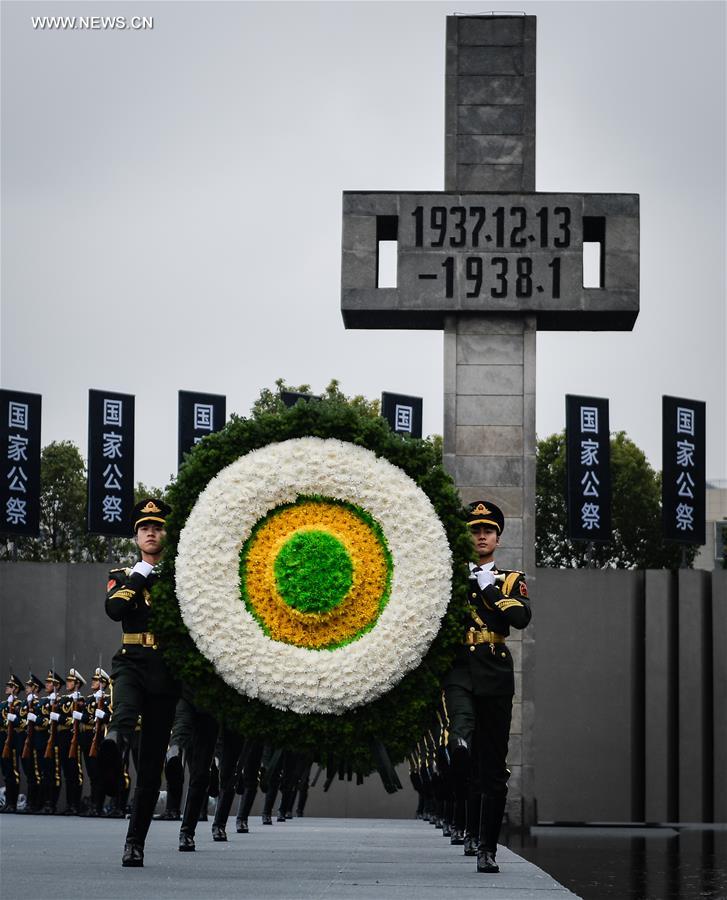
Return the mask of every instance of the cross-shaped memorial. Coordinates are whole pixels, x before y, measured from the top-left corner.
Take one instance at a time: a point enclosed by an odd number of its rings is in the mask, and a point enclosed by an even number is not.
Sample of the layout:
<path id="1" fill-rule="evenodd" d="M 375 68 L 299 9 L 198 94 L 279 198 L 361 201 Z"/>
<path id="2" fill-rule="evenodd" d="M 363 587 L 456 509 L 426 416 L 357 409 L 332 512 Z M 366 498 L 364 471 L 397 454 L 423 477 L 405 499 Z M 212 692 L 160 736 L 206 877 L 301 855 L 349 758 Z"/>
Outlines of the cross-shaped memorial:
<path id="1" fill-rule="evenodd" d="M 536 19 L 533 15 L 449 16 L 446 21 L 445 192 L 345 192 L 343 198 L 342 278 L 342 316 L 348 328 L 419 328 L 444 330 L 444 461 L 464 501 L 491 498 L 503 508 L 507 521 L 497 562 L 503 567 L 526 570 L 532 583 L 535 565 L 535 338 L 537 330 L 632 330 L 639 310 L 639 196 L 632 194 L 536 193 L 535 188 L 535 93 Z M 537 625 L 536 605 L 533 626 L 511 645 L 517 669 L 523 674 L 520 704 L 516 695 L 510 746 L 510 814 L 515 820 L 532 818 L 533 778 L 533 727 L 532 644 Z M 396 287 L 378 287 L 381 242 L 396 242 L 397 274 Z M 584 256 L 593 262 L 584 280 Z"/>

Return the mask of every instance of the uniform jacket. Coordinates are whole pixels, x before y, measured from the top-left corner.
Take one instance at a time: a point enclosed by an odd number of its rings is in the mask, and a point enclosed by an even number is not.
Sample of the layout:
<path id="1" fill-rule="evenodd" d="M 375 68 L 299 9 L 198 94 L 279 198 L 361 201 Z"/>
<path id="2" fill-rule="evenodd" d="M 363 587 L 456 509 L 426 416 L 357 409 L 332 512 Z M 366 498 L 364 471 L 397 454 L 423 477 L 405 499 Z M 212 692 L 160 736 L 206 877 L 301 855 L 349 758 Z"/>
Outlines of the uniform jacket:
<path id="1" fill-rule="evenodd" d="M 123 634 L 131 634 L 149 632 L 151 625 L 151 588 L 158 578 L 153 572 L 147 577 L 128 568 L 120 568 L 109 571 L 105 607 L 107 615 L 115 621 L 121 622 Z M 152 694 L 178 694 L 179 686 L 167 668 L 157 643 L 149 646 L 126 644 L 113 656 L 112 682 L 119 677 L 122 671 L 134 669 L 142 677 L 146 689 Z"/>
<path id="2" fill-rule="evenodd" d="M 509 635 L 511 628 L 524 629 L 530 621 L 531 613 L 525 576 L 521 572 L 499 569 L 495 566 L 491 571 L 498 577 L 495 584 L 480 588 L 475 576 L 471 574 L 468 587 L 471 610 L 462 624 L 463 645 L 458 650 L 452 668 L 444 680 L 444 685 L 460 685 L 478 696 L 505 696 L 514 694 L 514 677 L 512 656 L 506 644 L 497 642 L 468 645 L 464 643 L 467 631 L 481 630 L 481 621 L 485 628 L 505 637 Z"/>

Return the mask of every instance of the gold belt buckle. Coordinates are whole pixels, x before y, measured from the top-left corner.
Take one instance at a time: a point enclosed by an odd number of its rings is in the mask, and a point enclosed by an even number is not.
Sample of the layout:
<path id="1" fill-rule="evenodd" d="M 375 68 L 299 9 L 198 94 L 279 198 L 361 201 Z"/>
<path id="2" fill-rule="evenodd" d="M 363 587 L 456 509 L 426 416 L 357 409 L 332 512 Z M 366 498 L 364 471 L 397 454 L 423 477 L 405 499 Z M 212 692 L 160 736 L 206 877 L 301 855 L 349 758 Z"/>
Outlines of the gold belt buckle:
<path id="1" fill-rule="evenodd" d="M 148 647 L 152 646 L 156 643 L 154 634 L 145 632 L 141 634 L 141 642 L 144 647 Z"/>

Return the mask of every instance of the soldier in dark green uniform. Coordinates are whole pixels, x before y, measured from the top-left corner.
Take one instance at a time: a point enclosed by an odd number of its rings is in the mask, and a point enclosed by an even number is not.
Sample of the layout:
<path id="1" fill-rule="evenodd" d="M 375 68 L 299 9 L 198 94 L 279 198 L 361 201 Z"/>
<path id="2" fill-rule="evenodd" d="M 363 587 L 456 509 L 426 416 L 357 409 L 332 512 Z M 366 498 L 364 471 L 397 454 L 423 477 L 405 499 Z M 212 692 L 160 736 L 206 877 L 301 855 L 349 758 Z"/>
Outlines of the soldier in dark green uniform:
<path id="1" fill-rule="evenodd" d="M 39 754 L 41 762 L 41 777 L 43 806 L 41 812 L 45 814 L 55 814 L 61 783 L 61 767 L 60 754 L 57 744 L 57 731 L 60 714 L 61 688 L 63 681 L 60 675 L 52 669 L 47 672 L 45 683 L 46 696 L 39 699 L 36 710 L 37 718 L 35 725 L 36 739 L 39 745 Z"/>
<path id="2" fill-rule="evenodd" d="M 112 711 L 110 695 L 107 691 L 110 683 L 110 675 L 100 666 L 95 669 L 91 682 L 92 693 L 86 697 L 86 710 L 87 720 L 80 740 L 83 757 L 91 785 L 90 805 L 86 814 L 91 817 L 102 816 L 105 796 L 103 782 L 99 773 L 98 755 Z"/>
<path id="3" fill-rule="evenodd" d="M 24 689 L 23 683 L 17 675 L 11 674 L 6 684 L 6 699 L 0 703 L 0 741 L 2 741 L 2 772 L 5 783 L 5 804 L 1 811 L 9 813 L 16 813 L 19 790 L 19 773 L 21 746 L 21 726 L 20 711 L 22 704 L 19 695 Z"/>
<path id="4" fill-rule="evenodd" d="M 26 812 L 33 813 L 39 812 L 42 804 L 41 782 L 42 778 L 42 757 L 45 747 L 42 732 L 36 731 L 43 684 L 39 677 L 31 673 L 26 681 L 26 697 L 20 711 L 21 718 L 24 722 L 24 741 L 21 756 L 22 767 L 27 780 L 28 788 Z"/>
<path id="5" fill-rule="evenodd" d="M 66 693 L 61 699 L 59 709 L 61 718 L 58 724 L 57 742 L 66 788 L 66 808 L 63 815 L 79 815 L 83 781 L 80 738 L 88 718 L 85 708 L 85 700 L 80 689 L 86 684 L 85 679 L 78 670 L 71 667 L 66 677 Z"/>
<path id="6" fill-rule="evenodd" d="M 140 713 L 142 718 L 136 788 L 122 861 L 124 867 L 143 867 L 144 844 L 158 798 L 163 764 L 169 740 L 179 689 L 178 682 L 166 666 L 155 635 L 149 631 L 151 608 L 151 589 L 157 578 L 154 567 L 162 557 L 165 520 L 171 508 L 161 500 L 148 498 L 134 506 L 132 528 L 142 559 L 131 569 L 113 569 L 109 575 L 105 606 L 108 617 L 122 624 L 122 647 L 113 658 L 112 683 L 113 712 L 106 738 L 101 746 L 100 763 L 108 794 L 116 794 L 121 783 L 124 751 L 130 743 Z"/>
<path id="7" fill-rule="evenodd" d="M 512 658 L 505 642 L 511 628 L 524 629 L 531 619 L 527 587 L 523 573 L 498 569 L 493 558 L 504 526 L 504 514 L 493 502 L 484 500 L 469 504 L 467 521 L 472 533 L 478 564 L 470 563 L 470 607 L 463 633 L 463 644 L 444 682 L 445 698 L 450 727 L 449 748 L 455 770 L 462 772 L 462 760 L 470 756 L 481 795 L 477 857 L 477 872 L 499 872 L 495 858 L 497 842 L 506 804 L 508 771 L 506 763 L 514 690 L 514 675 Z"/>

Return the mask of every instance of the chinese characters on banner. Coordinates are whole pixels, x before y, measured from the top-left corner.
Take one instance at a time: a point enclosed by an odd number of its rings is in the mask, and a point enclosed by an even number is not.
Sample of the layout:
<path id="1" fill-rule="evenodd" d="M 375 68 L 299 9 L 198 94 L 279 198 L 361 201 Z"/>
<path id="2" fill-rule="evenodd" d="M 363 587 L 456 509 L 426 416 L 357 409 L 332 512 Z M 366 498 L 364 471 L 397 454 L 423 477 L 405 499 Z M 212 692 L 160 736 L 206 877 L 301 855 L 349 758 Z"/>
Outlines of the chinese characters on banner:
<path id="1" fill-rule="evenodd" d="M 178 399 L 178 466 L 181 466 L 184 456 L 204 437 L 219 430 L 224 426 L 226 418 L 226 397 L 222 395 L 217 395 L 198 393 L 179 390 Z"/>
<path id="2" fill-rule="evenodd" d="M 705 402 L 667 396 L 662 397 L 662 513 L 664 539 L 672 541 L 700 545 L 705 543 L 705 458 L 706 446 L 705 415 L 706 407 Z"/>
<path id="3" fill-rule="evenodd" d="M 422 438 L 422 423 L 423 403 L 422 398 L 383 392 L 381 396 L 381 414 L 388 422 L 391 428 L 395 433 L 418 438 Z"/>
<path id="4" fill-rule="evenodd" d="M 571 540 L 599 542 L 609 541 L 611 537 L 611 488 L 610 465 L 609 414 L 608 399 L 566 395 L 566 451 L 568 519 L 568 535 Z"/>
<path id="5" fill-rule="evenodd" d="M 40 477 L 41 395 L 8 390 L 0 390 L 0 460 L 2 467 L 0 478 L 0 533 L 11 535 L 37 536 L 39 532 L 40 514 Z"/>
<path id="6" fill-rule="evenodd" d="M 129 536 L 131 529 L 130 521 L 134 498 L 134 396 L 95 390 L 89 390 L 88 489 L 88 501 L 87 522 L 89 532 L 110 536 Z"/>

